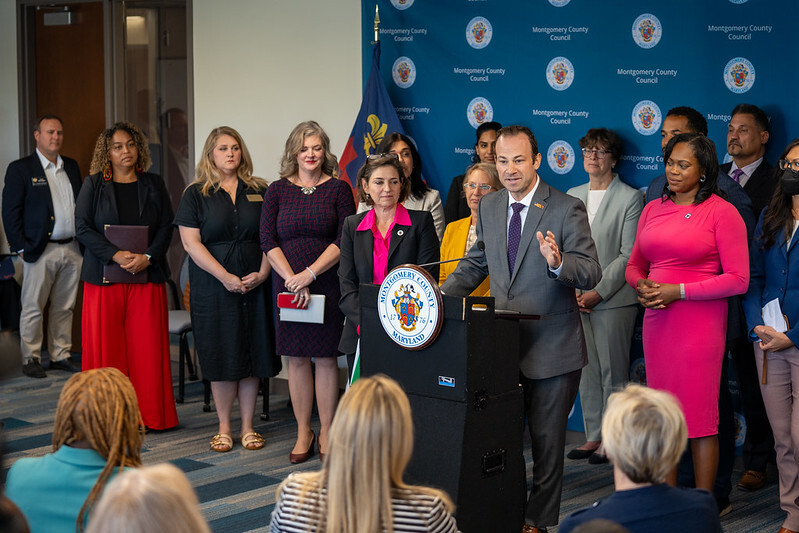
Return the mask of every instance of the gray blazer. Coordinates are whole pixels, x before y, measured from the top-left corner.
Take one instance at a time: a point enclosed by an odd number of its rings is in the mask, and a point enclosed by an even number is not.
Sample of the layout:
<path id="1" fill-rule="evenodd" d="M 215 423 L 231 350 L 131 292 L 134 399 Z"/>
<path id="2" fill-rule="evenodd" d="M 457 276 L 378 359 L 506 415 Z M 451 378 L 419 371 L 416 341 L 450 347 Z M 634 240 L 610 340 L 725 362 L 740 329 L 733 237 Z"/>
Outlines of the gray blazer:
<path id="1" fill-rule="evenodd" d="M 596 248 L 599 261 L 602 268 L 602 279 L 594 288 L 602 298 L 601 302 L 594 307 L 598 310 L 614 308 L 636 304 L 638 299 L 635 290 L 625 282 L 625 271 L 635 240 L 638 221 L 644 205 L 644 198 L 641 192 L 624 183 L 615 175 L 609 186 L 591 226 L 591 232 Z M 568 194 L 575 197 L 587 204 L 589 183 L 569 189 Z"/>
<path id="2" fill-rule="evenodd" d="M 508 190 L 503 190 L 485 197 L 480 202 L 476 229 L 478 242 L 483 241 L 485 245 L 484 253 L 475 245 L 441 287 L 442 291 L 451 296 L 466 296 L 490 274 L 491 294 L 498 308 L 540 315 L 541 320 L 522 320 L 520 324 L 520 370 L 529 379 L 542 379 L 566 374 L 581 368 L 587 363 L 584 337 L 574 288 L 588 290 L 595 287 L 602 275 L 583 203 L 551 187 L 542 181 L 534 194 L 523 228 L 513 276 L 509 275 L 507 252 L 507 230 Z M 562 254 L 562 269 L 557 277 L 550 271 L 534 234 L 538 231 L 552 231 Z"/>

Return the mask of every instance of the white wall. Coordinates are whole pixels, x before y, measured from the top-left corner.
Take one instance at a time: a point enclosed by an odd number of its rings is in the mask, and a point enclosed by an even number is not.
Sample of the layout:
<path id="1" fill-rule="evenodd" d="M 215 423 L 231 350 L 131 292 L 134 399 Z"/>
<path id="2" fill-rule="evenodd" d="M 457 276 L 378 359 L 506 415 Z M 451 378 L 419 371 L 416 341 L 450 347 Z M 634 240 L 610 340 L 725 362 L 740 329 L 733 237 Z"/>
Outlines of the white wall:
<path id="1" fill-rule="evenodd" d="M 333 154 L 340 156 L 357 114 L 362 94 L 360 0 L 338 0 L 334 2 L 313 0 L 193 0 L 194 115 L 195 121 L 195 161 L 210 130 L 219 125 L 229 125 L 241 133 L 253 157 L 255 174 L 271 181 L 276 178 L 285 141 L 294 125 L 305 120 L 316 120 L 330 136 Z"/>
<path id="2" fill-rule="evenodd" d="M 4 176 L 7 165 L 19 157 L 19 126 L 17 56 L 16 2 L 6 1 L 0 3 L 0 71 L 4 73 L 0 78 L 0 176 Z M 0 221 L 0 253 L 8 253 L 7 243 Z M 2 190 L 4 180 L 0 178 L 0 194 Z"/>

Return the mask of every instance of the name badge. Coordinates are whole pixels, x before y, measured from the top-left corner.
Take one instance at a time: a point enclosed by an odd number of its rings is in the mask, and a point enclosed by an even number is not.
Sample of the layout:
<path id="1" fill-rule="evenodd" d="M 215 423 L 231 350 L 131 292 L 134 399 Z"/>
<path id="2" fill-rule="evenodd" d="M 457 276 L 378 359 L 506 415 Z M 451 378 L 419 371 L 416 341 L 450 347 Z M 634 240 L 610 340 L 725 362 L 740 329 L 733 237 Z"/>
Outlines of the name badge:
<path id="1" fill-rule="evenodd" d="M 256 194 L 247 194 L 246 197 L 250 202 L 261 202 L 264 200 L 263 199 L 260 195 Z"/>
<path id="2" fill-rule="evenodd" d="M 33 177 L 31 178 L 32 184 L 34 187 L 39 186 L 47 186 L 48 182 L 46 176 L 39 176 L 37 177 Z"/>

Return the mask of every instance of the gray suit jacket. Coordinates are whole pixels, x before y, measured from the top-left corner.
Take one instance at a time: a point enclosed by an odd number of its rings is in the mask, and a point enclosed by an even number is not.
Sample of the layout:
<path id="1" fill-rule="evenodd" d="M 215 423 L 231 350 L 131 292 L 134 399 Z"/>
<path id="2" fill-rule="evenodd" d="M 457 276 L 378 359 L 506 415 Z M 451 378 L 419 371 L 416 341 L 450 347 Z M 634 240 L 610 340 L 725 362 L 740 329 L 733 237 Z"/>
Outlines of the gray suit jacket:
<path id="1" fill-rule="evenodd" d="M 520 324 L 520 370 L 529 379 L 542 379 L 570 373 L 583 367 L 587 361 L 583 332 L 574 288 L 591 289 L 600 281 L 601 271 L 583 203 L 551 187 L 542 181 L 533 197 L 523 228 L 513 276 L 509 275 L 507 252 L 507 227 L 508 191 L 503 190 L 485 197 L 480 202 L 476 229 L 478 242 L 483 241 L 485 245 L 484 253 L 475 245 L 441 287 L 442 291 L 451 296 L 467 296 L 490 274 L 491 294 L 498 308 L 540 315 L 541 320 L 522 320 Z M 534 235 L 538 231 L 552 231 L 562 254 L 562 269 L 557 277 L 550 272 Z"/>
<path id="2" fill-rule="evenodd" d="M 635 239 L 638 221 L 644 205 L 644 198 L 642 193 L 621 181 L 618 175 L 614 177 L 609 186 L 591 226 L 591 232 L 596 248 L 599 261 L 602 268 L 602 279 L 594 288 L 602 298 L 601 302 L 594 307 L 598 310 L 614 308 L 637 304 L 637 295 L 634 289 L 625 282 L 625 270 Z M 568 194 L 577 198 L 586 204 L 589 190 L 589 183 L 569 189 Z"/>

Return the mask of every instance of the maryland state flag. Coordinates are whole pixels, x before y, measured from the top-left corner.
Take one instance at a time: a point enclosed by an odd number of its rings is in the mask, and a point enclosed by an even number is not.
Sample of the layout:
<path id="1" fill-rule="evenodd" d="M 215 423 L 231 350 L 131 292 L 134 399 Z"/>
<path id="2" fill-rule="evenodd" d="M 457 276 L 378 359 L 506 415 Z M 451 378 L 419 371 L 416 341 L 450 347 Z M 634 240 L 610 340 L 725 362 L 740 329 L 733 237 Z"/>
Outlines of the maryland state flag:
<path id="1" fill-rule="evenodd" d="M 371 69 L 359 113 L 340 160 L 341 178 L 349 181 L 355 191 L 357 191 L 357 172 L 364 164 L 367 156 L 376 152 L 376 148 L 387 134 L 394 132 L 405 133 L 379 73 L 379 64 L 381 48 L 379 40 L 373 47 L 373 55 Z"/>

